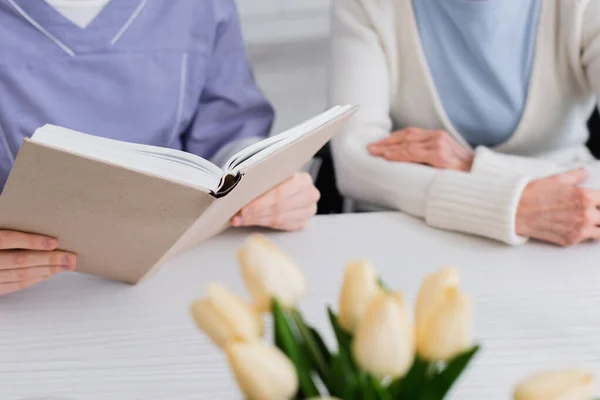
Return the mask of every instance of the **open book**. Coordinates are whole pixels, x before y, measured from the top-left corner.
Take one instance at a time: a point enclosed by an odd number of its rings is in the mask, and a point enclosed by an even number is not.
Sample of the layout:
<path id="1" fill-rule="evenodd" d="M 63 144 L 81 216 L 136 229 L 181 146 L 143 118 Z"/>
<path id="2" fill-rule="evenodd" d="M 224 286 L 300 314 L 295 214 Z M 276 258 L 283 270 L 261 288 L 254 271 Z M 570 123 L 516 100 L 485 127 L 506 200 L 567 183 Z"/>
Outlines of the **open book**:
<path id="1" fill-rule="evenodd" d="M 258 142 L 243 149 L 228 160 L 222 169 L 201 157 L 185 152 L 168 148 L 124 142 L 86 134 L 53 125 L 46 125 L 38 129 L 31 137 L 31 141 L 61 149 L 85 156 L 117 164 L 127 168 L 156 175 L 216 193 L 226 190 L 229 183 L 226 177 L 235 177 L 244 169 L 286 146 L 300 139 L 311 132 L 350 110 L 351 106 L 337 106 L 289 130 Z"/>
<path id="2" fill-rule="evenodd" d="M 181 151 L 102 138 L 51 125 L 45 125 L 24 141 L 0 199 L 0 228 L 56 236 L 62 249 L 78 254 L 78 271 L 132 283 L 138 282 L 156 266 L 226 228 L 231 217 L 253 199 L 280 183 L 302 167 L 334 134 L 340 131 L 357 109 L 351 106 L 337 106 L 289 130 L 253 144 L 237 153 L 221 168 L 198 156 Z"/>

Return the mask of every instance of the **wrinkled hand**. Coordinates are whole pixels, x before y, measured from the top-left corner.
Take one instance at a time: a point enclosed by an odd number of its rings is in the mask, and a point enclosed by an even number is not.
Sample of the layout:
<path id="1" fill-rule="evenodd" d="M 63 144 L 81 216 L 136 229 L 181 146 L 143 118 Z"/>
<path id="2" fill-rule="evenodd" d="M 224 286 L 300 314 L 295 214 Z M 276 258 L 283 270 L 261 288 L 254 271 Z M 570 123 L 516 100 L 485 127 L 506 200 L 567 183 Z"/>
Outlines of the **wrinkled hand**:
<path id="1" fill-rule="evenodd" d="M 72 270 L 75 268 L 76 258 L 74 254 L 57 250 L 58 243 L 55 239 L 39 235 L 5 230 L 0 230 L 0 295 L 11 293 L 26 288 L 43 281 L 60 272 Z"/>
<path id="2" fill-rule="evenodd" d="M 289 231 L 299 230 L 305 227 L 311 218 L 316 214 L 318 201 L 320 197 L 320 193 L 313 184 L 311 176 L 306 173 L 296 173 L 295 175 L 253 201 L 242 209 L 231 221 L 233 226 L 260 226 Z"/>
<path id="3" fill-rule="evenodd" d="M 562 246 L 570 246 L 589 240 L 600 240 L 600 191 L 576 187 L 587 180 L 588 174 L 584 168 L 530 182 L 523 193 L 518 208 L 516 219 L 516 226 L 517 234 L 553 243 Z"/>
<path id="4" fill-rule="evenodd" d="M 408 128 L 393 132 L 389 137 L 368 145 L 368 150 L 371 155 L 391 161 L 425 164 L 440 169 L 448 169 L 469 172 L 472 166 L 474 157 L 473 151 L 463 146 L 446 132 L 439 130 L 427 130 L 416 128 Z"/>

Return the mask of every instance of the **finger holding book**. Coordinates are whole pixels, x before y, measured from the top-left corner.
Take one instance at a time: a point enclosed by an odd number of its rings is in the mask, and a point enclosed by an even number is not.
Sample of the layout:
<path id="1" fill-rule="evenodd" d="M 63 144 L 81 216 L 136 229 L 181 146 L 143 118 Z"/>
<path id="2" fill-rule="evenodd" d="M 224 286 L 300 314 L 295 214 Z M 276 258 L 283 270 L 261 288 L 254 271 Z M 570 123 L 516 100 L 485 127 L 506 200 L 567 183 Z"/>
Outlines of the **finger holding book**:
<path id="1" fill-rule="evenodd" d="M 0 230 L 0 295 L 16 292 L 41 282 L 61 272 L 74 270 L 76 262 L 76 256 L 71 253 L 57 250 L 58 243 L 56 239 L 40 235 L 7 230 Z"/>
<path id="2" fill-rule="evenodd" d="M 290 178 L 253 201 L 241 210 L 232 220 L 232 226 L 261 226 L 276 229 L 293 231 L 301 229 L 306 226 L 311 217 L 315 215 L 317 210 L 317 203 L 320 197 L 320 193 L 313 184 L 311 176 L 306 173 L 297 173 Z"/>

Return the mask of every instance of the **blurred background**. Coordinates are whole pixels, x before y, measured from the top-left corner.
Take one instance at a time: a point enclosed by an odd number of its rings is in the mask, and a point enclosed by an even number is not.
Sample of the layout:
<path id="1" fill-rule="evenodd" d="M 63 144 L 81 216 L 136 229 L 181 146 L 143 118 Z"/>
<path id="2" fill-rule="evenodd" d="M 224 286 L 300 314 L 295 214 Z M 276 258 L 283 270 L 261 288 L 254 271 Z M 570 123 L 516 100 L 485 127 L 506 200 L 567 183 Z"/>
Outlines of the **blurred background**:
<path id="1" fill-rule="evenodd" d="M 326 103 L 327 52 L 329 28 L 329 12 L 332 0 L 237 0 L 248 51 L 259 86 L 274 105 L 277 114 L 273 133 L 278 133 L 324 110 Z"/>

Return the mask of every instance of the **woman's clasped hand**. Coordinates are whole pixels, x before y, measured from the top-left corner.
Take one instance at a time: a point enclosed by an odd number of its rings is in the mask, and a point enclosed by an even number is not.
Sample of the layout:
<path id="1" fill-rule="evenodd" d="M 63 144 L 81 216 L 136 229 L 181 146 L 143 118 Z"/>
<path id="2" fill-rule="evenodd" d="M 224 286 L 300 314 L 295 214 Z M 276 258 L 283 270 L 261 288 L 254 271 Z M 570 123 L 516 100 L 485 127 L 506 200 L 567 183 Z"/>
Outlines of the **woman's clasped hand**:
<path id="1" fill-rule="evenodd" d="M 563 246 L 569 246 L 591 240 L 600 240 L 600 191 L 580 187 L 588 178 L 588 173 L 584 167 L 564 173 L 531 181 L 526 187 L 521 196 L 515 217 L 516 233 L 521 236 L 533 238 Z M 474 152 L 461 144 L 448 133 L 441 130 L 427 130 L 415 128 L 409 128 L 394 132 L 389 137 L 369 145 L 368 150 L 371 155 L 391 161 L 423 164 L 436 168 L 470 172 L 474 158 Z"/>

